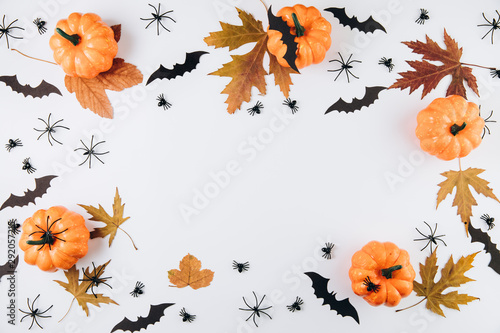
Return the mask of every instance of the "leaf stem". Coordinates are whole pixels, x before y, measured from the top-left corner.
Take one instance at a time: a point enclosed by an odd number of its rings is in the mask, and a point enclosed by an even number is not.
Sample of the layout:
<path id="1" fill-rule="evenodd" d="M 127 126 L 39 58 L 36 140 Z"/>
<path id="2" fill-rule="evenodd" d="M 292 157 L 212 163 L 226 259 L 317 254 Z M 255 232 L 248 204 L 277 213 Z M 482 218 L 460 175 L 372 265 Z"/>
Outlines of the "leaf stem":
<path id="1" fill-rule="evenodd" d="M 487 67 L 473 64 L 465 63 L 461 63 L 463 62 L 459 63 L 462 65 L 471 66 L 482 68 L 484 69 L 495 70 L 495 68 L 491 67 Z"/>
<path id="2" fill-rule="evenodd" d="M 119 229 L 121 230 L 128 236 L 132 243 L 135 249 L 135 250 L 139 250 L 138 249 L 135 244 L 132 238 L 131 237 L 125 230 L 118 226 Z"/>
<path id="3" fill-rule="evenodd" d="M 459 170 L 462 171 L 461 164 L 461 160 L 462 159 L 458 158 L 459 166 Z"/>
<path id="4" fill-rule="evenodd" d="M 268 9 L 266 5 L 263 0 L 260 0 L 260 1 L 263 5 L 265 7 L 266 11 L 266 13 Z"/>
<path id="5" fill-rule="evenodd" d="M 75 299 L 75 296 L 72 300 L 72 301 L 69 308 L 66 313 L 58 322 L 61 322 L 68 314 L 70 310 Z"/>
<path id="6" fill-rule="evenodd" d="M 16 49 L 12 49 L 10 50 L 15 51 L 28 58 L 44 62 L 55 65 L 59 65 L 58 64 L 53 62 L 41 59 L 40 59 L 33 57 L 27 55 L 23 53 Z"/>
<path id="7" fill-rule="evenodd" d="M 423 302 L 423 301 L 427 299 L 427 297 L 424 298 L 420 301 L 417 303 L 405 308 L 396 310 L 395 312 L 398 312 L 406 310 L 416 306 Z"/>

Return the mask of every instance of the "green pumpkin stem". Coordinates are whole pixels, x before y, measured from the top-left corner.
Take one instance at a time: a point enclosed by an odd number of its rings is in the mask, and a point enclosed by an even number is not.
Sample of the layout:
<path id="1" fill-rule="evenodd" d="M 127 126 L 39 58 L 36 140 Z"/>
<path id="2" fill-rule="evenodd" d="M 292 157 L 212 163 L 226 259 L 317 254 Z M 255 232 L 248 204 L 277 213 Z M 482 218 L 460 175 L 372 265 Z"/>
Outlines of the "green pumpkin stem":
<path id="1" fill-rule="evenodd" d="M 399 270 L 403 268 L 402 265 L 397 265 L 384 269 L 381 270 L 382 276 L 386 277 L 384 278 L 390 279 L 392 278 L 392 274 L 394 271 Z"/>
<path id="2" fill-rule="evenodd" d="M 80 43 L 81 37 L 77 34 L 69 35 L 59 28 L 56 28 L 56 30 L 61 36 L 69 41 L 75 46 L 76 46 Z"/>
<path id="3" fill-rule="evenodd" d="M 463 124 L 460 126 L 456 124 L 452 125 L 450 128 L 450 132 L 455 136 L 462 130 L 466 127 L 467 124 L 464 121 Z"/>
<path id="4" fill-rule="evenodd" d="M 294 22 L 296 31 L 296 35 L 297 37 L 301 37 L 304 36 L 305 30 L 305 29 L 300 23 L 295 13 L 292 13 L 292 17 Z"/>

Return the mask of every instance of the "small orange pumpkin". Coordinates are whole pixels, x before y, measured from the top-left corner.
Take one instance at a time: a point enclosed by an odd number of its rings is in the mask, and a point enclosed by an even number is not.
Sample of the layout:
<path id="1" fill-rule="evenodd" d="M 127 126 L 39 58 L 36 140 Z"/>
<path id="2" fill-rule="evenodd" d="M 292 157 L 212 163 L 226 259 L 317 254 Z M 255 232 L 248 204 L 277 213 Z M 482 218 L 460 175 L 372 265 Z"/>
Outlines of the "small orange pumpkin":
<path id="1" fill-rule="evenodd" d="M 414 270 L 410 263 L 408 252 L 399 248 L 394 244 L 390 242 L 383 243 L 376 241 L 371 241 L 354 254 L 351 261 L 352 265 L 349 271 L 349 276 L 352 283 L 352 288 L 355 294 L 363 297 L 370 305 L 377 306 L 383 304 L 390 306 L 394 306 L 398 305 L 402 297 L 408 296 L 413 290 L 413 281 L 416 275 Z"/>
<path id="2" fill-rule="evenodd" d="M 56 26 L 55 33 L 50 39 L 49 44 L 54 53 L 54 58 L 57 64 L 61 65 L 66 74 L 73 77 L 92 78 L 96 77 L 99 73 L 108 71 L 111 67 L 118 50 L 118 45 L 114 38 L 114 33 L 112 29 L 102 21 L 98 15 L 91 13 L 84 14 L 76 13 L 71 13 L 67 19 L 60 20 Z"/>
<path id="3" fill-rule="evenodd" d="M 298 69 L 314 64 L 320 63 L 325 57 L 326 53 L 331 45 L 331 25 L 326 19 L 322 17 L 318 9 L 312 6 L 308 7 L 298 4 L 291 7 L 284 7 L 278 11 L 277 16 L 285 20 L 289 27 L 292 34 L 297 36 L 294 41 L 298 43 L 297 56 L 295 64 Z M 277 57 L 279 64 L 284 67 L 290 67 L 286 60 L 282 57 L 286 54 L 287 46 L 281 41 L 282 33 L 276 30 L 269 29 L 267 33 L 269 38 L 267 45 L 269 52 Z"/>
<path id="4" fill-rule="evenodd" d="M 88 242 L 90 235 L 89 231 L 85 225 L 85 221 L 82 216 L 61 206 L 56 206 L 45 210 L 42 209 L 35 212 L 33 216 L 25 220 L 22 227 L 22 233 L 19 242 L 19 246 L 24 252 L 24 258 L 25 262 L 31 265 L 37 265 L 42 271 L 55 271 L 59 268 L 66 270 L 72 267 L 78 260 L 86 255 L 88 251 Z"/>
<path id="5" fill-rule="evenodd" d="M 475 103 L 469 102 L 462 97 L 457 95 L 452 95 L 445 98 L 437 98 L 427 107 L 419 112 L 417 116 L 417 122 L 416 135 L 420 142 L 421 149 L 443 160 L 450 160 L 467 156 L 470 152 L 480 144 L 482 140 L 481 136 L 485 125 L 484 119 L 480 117 L 478 107 Z"/>

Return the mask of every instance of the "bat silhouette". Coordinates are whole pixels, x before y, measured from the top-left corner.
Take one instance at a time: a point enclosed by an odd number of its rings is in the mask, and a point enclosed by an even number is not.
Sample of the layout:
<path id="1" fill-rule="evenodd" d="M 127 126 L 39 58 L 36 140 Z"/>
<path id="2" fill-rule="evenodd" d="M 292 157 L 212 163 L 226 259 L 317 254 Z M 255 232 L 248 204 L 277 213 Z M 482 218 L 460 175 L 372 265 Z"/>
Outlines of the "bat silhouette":
<path id="1" fill-rule="evenodd" d="M 367 33 L 369 32 L 373 33 L 376 29 L 381 30 L 387 33 L 384 27 L 370 16 L 368 19 L 362 22 L 359 22 L 356 16 L 351 17 L 353 18 L 348 17 L 346 13 L 345 8 L 341 8 L 331 7 L 324 10 L 330 12 L 339 20 L 342 25 L 350 27 L 352 31 L 352 29 L 357 28 L 361 32 Z"/>
<path id="2" fill-rule="evenodd" d="M 200 60 L 201 56 L 209 53 L 204 51 L 194 51 L 196 52 L 186 53 L 186 61 L 182 64 L 175 64 L 172 69 L 168 69 L 161 65 L 149 78 L 146 84 L 147 85 L 156 79 L 173 79 L 178 76 L 182 76 L 185 72 L 190 72 L 195 69 Z"/>
<path id="3" fill-rule="evenodd" d="M 17 267 L 19 260 L 19 256 L 16 256 L 15 260 L 11 263 L 12 262 L 7 261 L 4 265 L 0 266 L 0 279 L 5 275 L 9 275 L 14 273 Z"/>
<path id="4" fill-rule="evenodd" d="M 387 88 L 379 86 L 373 87 L 366 87 L 365 96 L 361 99 L 354 98 L 351 103 L 347 103 L 341 98 L 336 102 L 329 107 L 325 113 L 326 114 L 333 111 L 343 112 L 350 113 L 359 110 L 365 106 L 367 107 L 375 102 L 378 98 L 379 92 Z"/>
<path id="5" fill-rule="evenodd" d="M 336 293 L 330 292 L 328 290 L 328 283 L 329 279 L 325 278 L 318 274 L 314 272 L 308 272 L 304 273 L 312 280 L 312 287 L 313 287 L 315 296 L 324 300 L 322 305 L 329 305 L 331 310 L 335 310 L 340 315 L 344 317 L 348 316 L 352 317 L 359 325 L 359 319 L 358 314 L 356 310 L 349 301 L 348 298 L 340 301 L 335 298 Z"/>
<path id="6" fill-rule="evenodd" d="M 0 76 L 0 81 L 4 82 L 8 86 L 15 92 L 22 93 L 25 97 L 30 96 L 34 98 L 41 98 L 49 95 L 53 92 L 62 96 L 60 90 L 52 84 L 48 83 L 44 80 L 36 87 L 34 88 L 27 84 L 22 86 L 17 79 L 17 74 L 12 76 Z"/>
<path id="7" fill-rule="evenodd" d="M 127 331 L 134 332 L 139 331 L 142 329 L 146 329 L 149 325 L 153 325 L 158 322 L 164 315 L 164 310 L 169 307 L 176 303 L 163 303 L 158 305 L 150 305 L 150 309 L 149 313 L 147 317 L 138 317 L 137 321 L 132 321 L 125 317 L 122 321 L 115 325 L 111 331 L 111 333 L 117 330 Z"/>
<path id="8" fill-rule="evenodd" d="M 486 253 L 490 253 L 491 257 L 490 262 L 488 265 L 490 267 L 498 274 L 500 274 L 500 252 L 496 244 L 491 241 L 491 239 L 487 233 L 482 231 L 483 230 L 473 228 L 471 223 L 469 223 L 468 230 L 471 237 L 471 242 L 479 242 L 485 245 L 484 249 Z"/>
<path id="9" fill-rule="evenodd" d="M 28 205 L 30 203 L 35 203 L 35 199 L 41 197 L 46 193 L 48 188 L 50 187 L 50 181 L 58 176 L 50 175 L 41 178 L 35 179 L 36 188 L 33 191 L 28 189 L 23 196 L 18 196 L 11 194 L 9 198 L 4 202 L 0 208 L 0 211 L 7 207 L 20 207 Z"/>
<path id="10" fill-rule="evenodd" d="M 294 41 L 297 36 L 291 34 L 290 28 L 286 22 L 280 17 L 276 17 L 272 12 L 271 5 L 268 10 L 269 29 L 279 31 L 282 35 L 281 40 L 287 47 L 286 53 L 283 57 L 287 62 L 291 68 L 298 72 L 298 69 L 295 64 L 297 57 L 296 53 L 298 48 L 298 43 Z"/>

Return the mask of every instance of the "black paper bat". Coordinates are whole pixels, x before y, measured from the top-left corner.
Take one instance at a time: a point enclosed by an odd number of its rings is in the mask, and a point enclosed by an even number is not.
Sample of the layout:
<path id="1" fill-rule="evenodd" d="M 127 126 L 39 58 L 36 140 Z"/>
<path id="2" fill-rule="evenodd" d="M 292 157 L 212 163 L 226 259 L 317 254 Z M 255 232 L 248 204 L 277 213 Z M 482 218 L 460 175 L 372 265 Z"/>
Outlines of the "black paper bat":
<path id="1" fill-rule="evenodd" d="M 344 317 L 348 316 L 352 317 L 359 325 L 359 319 L 358 314 L 356 310 L 349 301 L 348 298 L 340 301 L 335 298 L 336 293 L 330 292 L 328 290 L 328 283 L 329 279 L 325 278 L 318 274 L 314 272 L 308 272 L 304 273 L 312 280 L 312 287 L 313 287 L 315 296 L 324 300 L 322 305 L 329 305 L 331 310 L 335 310 L 340 315 Z"/>
<path id="2" fill-rule="evenodd" d="M 4 82 L 8 86 L 15 92 L 22 93 L 25 97 L 30 96 L 34 98 L 41 98 L 49 95 L 53 92 L 62 96 L 60 90 L 52 84 L 48 83 L 44 80 L 36 87 L 34 88 L 27 84 L 22 86 L 17 79 L 17 74 L 12 76 L 0 76 L 0 81 Z"/>
<path id="3" fill-rule="evenodd" d="M 291 34 L 290 28 L 286 22 L 280 17 L 276 17 L 272 12 L 271 5 L 268 10 L 269 29 L 280 31 L 282 35 L 281 41 L 287 46 L 286 54 L 283 57 L 287 62 L 292 69 L 299 73 L 299 71 L 295 64 L 297 57 L 296 53 L 298 48 L 298 43 L 294 41 L 297 36 Z"/>
<path id="4" fill-rule="evenodd" d="M 387 87 L 376 86 L 374 87 L 366 87 L 365 96 L 361 99 L 354 98 L 350 104 L 346 102 L 341 98 L 336 102 L 329 107 L 325 113 L 326 114 L 333 111 L 344 112 L 348 113 L 356 111 L 360 109 L 365 106 L 367 107 L 375 102 L 378 98 L 379 93 Z"/>
<path id="5" fill-rule="evenodd" d="M 194 51 L 196 52 L 186 53 L 186 61 L 182 64 L 175 64 L 172 69 L 168 69 L 161 65 L 149 78 L 146 84 L 147 85 L 156 79 L 173 79 L 177 76 L 183 76 L 185 72 L 190 72 L 195 69 L 197 65 L 200 61 L 201 56 L 209 53 L 204 51 Z"/>
<path id="6" fill-rule="evenodd" d="M 491 239 L 487 233 L 482 231 L 483 230 L 473 228 L 471 223 L 469 223 L 468 230 L 471 237 L 471 242 L 479 242 L 485 245 L 484 249 L 487 254 L 488 252 L 491 256 L 490 262 L 488 266 L 492 268 L 497 274 L 500 274 L 500 252 L 496 244 L 491 241 Z"/>
<path id="7" fill-rule="evenodd" d="M 363 22 L 359 22 L 356 16 L 351 17 L 353 18 L 348 17 L 346 13 L 345 8 L 339 8 L 331 7 L 324 10 L 330 12 L 339 20 L 342 25 L 350 27 L 352 31 L 352 29 L 357 28 L 361 32 L 369 33 L 368 32 L 374 33 L 373 32 L 378 29 L 387 33 L 384 27 L 370 16 L 368 19 Z"/>
<path id="8" fill-rule="evenodd" d="M 10 263 L 8 260 L 4 265 L 0 266 L 0 279 L 5 275 L 9 275 L 14 273 L 17 267 L 19 260 L 19 256 L 16 256 L 16 257 L 13 263 Z"/>
<path id="9" fill-rule="evenodd" d="M 176 303 L 163 303 L 158 305 L 150 305 L 150 309 L 149 313 L 147 317 L 138 317 L 137 321 L 132 321 L 125 317 L 122 321 L 117 324 L 111 331 L 111 333 L 117 330 L 136 332 L 142 329 L 146 329 L 149 325 L 153 325 L 158 322 L 164 315 L 164 310 L 169 307 Z"/>
<path id="10" fill-rule="evenodd" d="M 50 181 L 58 176 L 50 175 L 41 178 L 35 179 L 36 187 L 33 191 L 28 189 L 23 196 L 17 196 L 13 194 L 6 200 L 0 208 L 0 211 L 7 207 L 20 207 L 28 205 L 30 203 L 35 203 L 35 199 L 41 197 L 46 193 L 48 188 L 50 187 Z"/>

